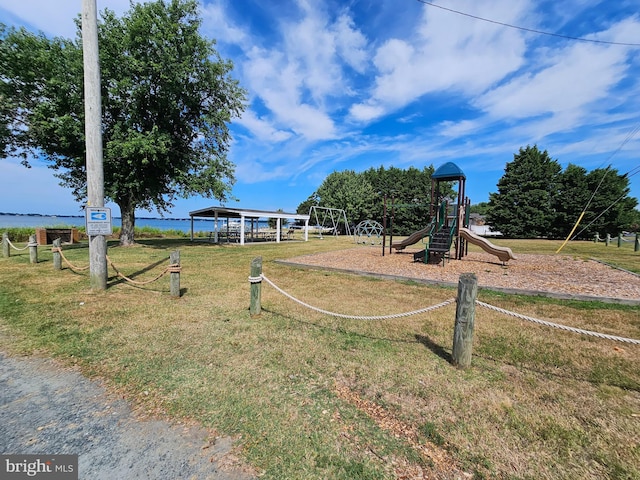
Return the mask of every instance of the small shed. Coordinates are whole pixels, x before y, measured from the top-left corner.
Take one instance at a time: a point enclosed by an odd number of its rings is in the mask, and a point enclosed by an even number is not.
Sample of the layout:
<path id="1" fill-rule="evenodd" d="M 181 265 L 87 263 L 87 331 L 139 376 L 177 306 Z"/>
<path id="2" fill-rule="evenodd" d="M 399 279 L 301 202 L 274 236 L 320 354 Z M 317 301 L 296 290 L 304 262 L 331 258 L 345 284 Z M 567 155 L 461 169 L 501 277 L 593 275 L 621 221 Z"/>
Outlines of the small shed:
<path id="1" fill-rule="evenodd" d="M 248 239 L 252 240 L 259 239 L 264 240 L 271 239 L 277 242 L 281 242 L 282 234 L 282 219 L 304 221 L 303 234 L 304 240 L 308 242 L 309 215 L 290 213 L 279 211 L 271 211 L 229 208 L 220 206 L 207 208 L 189 212 L 191 220 L 191 240 L 194 240 L 194 218 L 214 218 L 213 240 L 217 243 L 225 236 L 228 240 L 233 237 L 240 245 L 244 245 Z M 276 232 L 261 232 L 253 226 L 261 219 L 276 219 Z M 249 231 L 245 228 L 248 221 L 251 225 Z M 225 219 L 223 231 L 220 219 Z"/>

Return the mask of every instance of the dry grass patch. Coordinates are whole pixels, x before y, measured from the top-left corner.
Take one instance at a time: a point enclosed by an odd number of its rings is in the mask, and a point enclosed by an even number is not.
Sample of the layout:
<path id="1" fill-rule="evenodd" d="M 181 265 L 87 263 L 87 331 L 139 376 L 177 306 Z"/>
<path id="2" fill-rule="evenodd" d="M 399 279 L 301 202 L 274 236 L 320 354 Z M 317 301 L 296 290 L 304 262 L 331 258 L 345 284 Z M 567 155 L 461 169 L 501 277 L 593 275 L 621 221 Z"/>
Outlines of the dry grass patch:
<path id="1" fill-rule="evenodd" d="M 141 280 L 152 277 L 167 264 L 170 250 L 181 249 L 183 297 L 170 298 L 167 278 L 145 287 L 127 285 L 112 275 L 107 292 L 90 292 L 87 276 L 69 271 L 53 272 L 49 254 L 43 253 L 42 263 L 31 267 L 23 257 L 0 259 L 0 324 L 13 338 L 3 346 L 24 351 L 42 350 L 80 364 L 88 373 L 102 375 L 148 412 L 190 419 L 238 439 L 242 456 L 263 473 L 264 478 L 323 479 L 449 478 L 469 472 L 476 478 L 638 478 L 640 474 L 640 447 L 637 433 L 640 426 L 640 348 L 553 330 L 477 307 L 473 366 L 461 371 L 450 366 L 455 304 L 423 315 L 383 321 L 363 321 L 334 318 L 303 308 L 263 284 L 263 314 L 258 318 L 249 317 L 249 265 L 253 257 L 262 255 L 265 274 L 287 292 L 316 307 L 347 314 L 378 315 L 416 310 L 455 296 L 455 289 L 284 266 L 274 260 L 353 246 L 345 240 L 327 239 L 313 242 L 243 247 L 147 240 L 133 248 L 110 247 L 109 257 L 125 275 Z M 481 292 L 482 301 L 540 319 L 640 339 L 640 315 L 638 307 L 545 299 Z M 446 460 L 440 462 L 421 451 L 430 444 Z M 68 252 L 79 265 L 87 256 L 86 248 Z"/>

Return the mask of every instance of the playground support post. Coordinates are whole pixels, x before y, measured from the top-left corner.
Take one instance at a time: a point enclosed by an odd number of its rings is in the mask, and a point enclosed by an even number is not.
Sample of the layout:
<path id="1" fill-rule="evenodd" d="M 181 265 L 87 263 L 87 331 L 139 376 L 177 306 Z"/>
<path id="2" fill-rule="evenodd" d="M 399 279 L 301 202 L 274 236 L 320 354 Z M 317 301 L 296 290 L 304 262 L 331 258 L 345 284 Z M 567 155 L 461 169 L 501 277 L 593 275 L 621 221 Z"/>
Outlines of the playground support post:
<path id="1" fill-rule="evenodd" d="M 250 276 L 250 317 L 256 317 L 261 315 L 261 286 L 262 264 L 262 257 L 256 257 L 251 261 Z"/>
<path id="2" fill-rule="evenodd" d="M 389 254 L 391 255 L 392 254 L 393 234 L 395 208 L 395 197 L 396 196 L 392 195 L 391 206 L 390 228 L 389 250 Z"/>
<path id="3" fill-rule="evenodd" d="M 454 333 L 452 355 L 452 362 L 455 367 L 466 368 L 471 365 L 473 336 L 474 332 L 475 308 L 477 293 L 477 278 L 475 274 L 471 273 L 464 273 L 459 277 L 455 324 L 454 329 Z"/>
<path id="4" fill-rule="evenodd" d="M 384 194 L 383 207 L 383 232 L 382 253 L 383 258 L 385 255 L 386 242 L 387 218 L 387 196 L 388 195 Z"/>

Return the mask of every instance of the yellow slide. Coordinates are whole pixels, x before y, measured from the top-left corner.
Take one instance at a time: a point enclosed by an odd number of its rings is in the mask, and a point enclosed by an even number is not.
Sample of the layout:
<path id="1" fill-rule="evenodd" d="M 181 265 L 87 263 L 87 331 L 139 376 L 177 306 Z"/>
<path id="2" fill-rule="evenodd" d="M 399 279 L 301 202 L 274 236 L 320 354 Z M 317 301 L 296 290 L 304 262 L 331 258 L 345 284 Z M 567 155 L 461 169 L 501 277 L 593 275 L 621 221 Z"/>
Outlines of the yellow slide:
<path id="1" fill-rule="evenodd" d="M 487 252 L 496 256 L 503 262 L 506 262 L 511 259 L 516 259 L 516 258 L 510 248 L 495 245 L 484 238 L 474 233 L 470 230 L 465 228 L 460 228 L 460 236 L 468 242 L 478 246 Z"/>

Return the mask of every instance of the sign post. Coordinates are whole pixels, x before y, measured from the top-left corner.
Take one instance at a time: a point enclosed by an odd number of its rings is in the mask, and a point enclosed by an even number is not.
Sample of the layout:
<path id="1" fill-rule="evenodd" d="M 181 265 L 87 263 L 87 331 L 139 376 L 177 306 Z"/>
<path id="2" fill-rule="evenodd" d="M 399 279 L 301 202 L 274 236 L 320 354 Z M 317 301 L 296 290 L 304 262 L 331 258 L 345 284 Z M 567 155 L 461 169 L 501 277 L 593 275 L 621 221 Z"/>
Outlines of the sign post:
<path id="1" fill-rule="evenodd" d="M 91 207 L 104 207 L 104 182 L 102 132 L 101 99 L 100 68 L 99 62 L 98 39 L 97 12 L 96 0 L 82 0 L 82 35 L 84 78 L 86 155 L 87 187 L 87 205 Z M 106 290 L 107 282 L 106 240 L 103 234 L 92 235 L 88 232 L 89 238 L 89 248 L 90 280 L 92 288 L 99 290 Z"/>
<path id="2" fill-rule="evenodd" d="M 113 234 L 111 216 L 111 209 L 104 207 L 85 207 L 86 219 L 86 232 L 88 236 L 108 236 Z"/>

